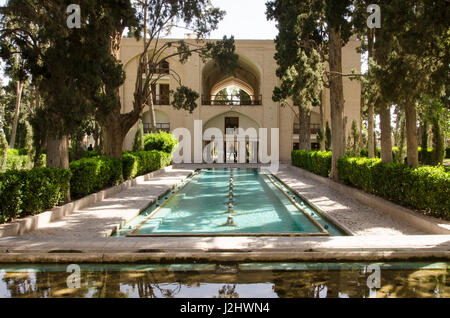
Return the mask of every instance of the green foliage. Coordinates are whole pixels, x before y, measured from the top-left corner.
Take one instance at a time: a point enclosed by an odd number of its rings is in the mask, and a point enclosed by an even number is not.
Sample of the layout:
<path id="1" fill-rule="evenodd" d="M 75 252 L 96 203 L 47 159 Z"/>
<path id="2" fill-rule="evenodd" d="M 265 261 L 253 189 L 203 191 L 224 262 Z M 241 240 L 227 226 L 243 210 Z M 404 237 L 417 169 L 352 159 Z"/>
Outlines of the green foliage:
<path id="1" fill-rule="evenodd" d="M 71 193 L 73 197 L 78 198 L 98 191 L 108 186 L 118 185 L 122 180 L 122 163 L 120 159 L 114 159 L 106 157 L 93 157 L 91 158 L 84 158 L 70 163 L 70 169 L 72 173 L 72 177 L 70 182 L 71 188 Z"/>
<path id="2" fill-rule="evenodd" d="M 162 131 L 157 133 L 153 133 L 149 134 L 144 137 L 144 147 L 145 151 L 157 150 L 165 152 L 171 154 L 175 147 L 178 143 L 178 141 L 173 134 Z"/>
<path id="3" fill-rule="evenodd" d="M 295 150 L 291 153 L 292 165 L 299 167 L 314 173 L 325 177 L 329 177 L 328 176 L 331 170 L 332 153 L 325 151 L 311 151 L 299 150 Z"/>
<path id="4" fill-rule="evenodd" d="M 199 98 L 199 94 L 195 91 L 185 86 L 179 86 L 173 94 L 172 106 L 176 109 L 180 110 L 181 109 L 188 110 L 191 114 L 193 111 L 197 106 L 196 100 Z"/>
<path id="5" fill-rule="evenodd" d="M 66 194 L 69 188 L 71 174 L 69 170 L 54 168 L 33 168 L 33 169 L 20 171 L 12 170 L 0 175 L 0 223 L 9 222 L 13 219 L 35 214 L 51 208 L 63 202 Z"/>
<path id="6" fill-rule="evenodd" d="M 74 153 L 73 148 L 69 148 L 69 162 L 71 162 L 84 158 L 88 158 L 97 157 L 101 155 L 99 151 L 93 151 L 83 150 L 79 150 L 77 154 Z"/>
<path id="7" fill-rule="evenodd" d="M 27 155 L 27 150 L 25 149 L 10 149 L 12 148 L 8 149 L 8 153 L 6 163 L 6 170 L 20 170 L 31 169 L 32 165 L 32 160 L 31 160 L 29 155 Z"/>
<path id="8" fill-rule="evenodd" d="M 419 162 L 422 164 L 427 165 L 433 165 L 433 152 L 434 152 L 433 148 L 428 148 L 424 149 L 420 147 L 418 147 L 419 158 Z"/>
<path id="9" fill-rule="evenodd" d="M 358 156 L 360 152 L 360 143 L 359 139 L 360 135 L 358 127 L 358 125 L 355 119 L 352 121 L 351 132 L 351 136 L 349 136 L 348 152 L 349 152 L 351 156 Z"/>
<path id="10" fill-rule="evenodd" d="M 426 214 L 450 220 L 450 175 L 442 166 L 438 167 L 427 167 L 411 168 L 404 164 L 396 163 L 382 163 L 381 159 L 375 158 L 376 159 L 341 157 L 338 162 L 338 166 L 339 178 L 347 184 L 354 186 L 374 195 L 380 196 L 401 205 L 422 211 Z"/>
<path id="11" fill-rule="evenodd" d="M 171 161 L 171 155 L 165 152 L 153 150 L 151 151 L 125 152 L 122 159 L 123 165 L 123 178 L 126 180 L 131 179 L 137 176 L 142 175 L 158 170 L 163 167 L 170 165 Z"/>

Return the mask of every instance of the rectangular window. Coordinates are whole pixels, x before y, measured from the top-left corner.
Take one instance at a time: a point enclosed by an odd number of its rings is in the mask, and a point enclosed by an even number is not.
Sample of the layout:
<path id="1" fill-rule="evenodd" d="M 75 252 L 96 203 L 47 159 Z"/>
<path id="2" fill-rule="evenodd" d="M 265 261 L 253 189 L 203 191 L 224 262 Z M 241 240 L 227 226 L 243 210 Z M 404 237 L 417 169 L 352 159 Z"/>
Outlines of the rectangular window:
<path id="1" fill-rule="evenodd" d="M 160 105 L 168 105 L 170 104 L 169 97 L 169 85 L 167 84 L 160 84 Z"/>

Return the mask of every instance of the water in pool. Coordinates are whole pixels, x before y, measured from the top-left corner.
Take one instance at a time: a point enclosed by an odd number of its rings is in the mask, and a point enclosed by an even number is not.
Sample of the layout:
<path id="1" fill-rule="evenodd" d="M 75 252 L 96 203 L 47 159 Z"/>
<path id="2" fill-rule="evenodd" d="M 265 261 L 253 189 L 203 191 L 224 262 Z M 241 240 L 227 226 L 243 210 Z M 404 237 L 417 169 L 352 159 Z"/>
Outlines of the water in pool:
<path id="1" fill-rule="evenodd" d="M 162 198 L 138 217 L 129 222 L 116 236 L 137 236 L 173 234 L 230 234 L 253 234 L 257 235 L 266 234 L 333 235 L 344 235 L 337 227 L 313 209 L 305 202 L 285 188 L 278 180 L 261 172 L 257 169 L 204 169 L 183 184 L 179 188 Z"/>
<path id="2" fill-rule="evenodd" d="M 98 297 L 117 298 L 121 297 L 138 298 L 201 298 L 205 297 L 236 298 L 328 298 L 397 297 L 444 298 L 450 297 L 450 288 L 448 278 L 448 263 L 380 263 L 381 288 L 368 288 L 367 281 L 369 276 L 368 263 L 276 263 L 220 265 L 216 264 L 148 264 L 144 265 L 104 264 L 81 264 L 80 288 L 69 288 L 66 282 L 70 273 L 66 272 L 67 264 L 51 265 L 0 265 L 0 298 L 29 297 L 72 297 L 89 298 Z"/>

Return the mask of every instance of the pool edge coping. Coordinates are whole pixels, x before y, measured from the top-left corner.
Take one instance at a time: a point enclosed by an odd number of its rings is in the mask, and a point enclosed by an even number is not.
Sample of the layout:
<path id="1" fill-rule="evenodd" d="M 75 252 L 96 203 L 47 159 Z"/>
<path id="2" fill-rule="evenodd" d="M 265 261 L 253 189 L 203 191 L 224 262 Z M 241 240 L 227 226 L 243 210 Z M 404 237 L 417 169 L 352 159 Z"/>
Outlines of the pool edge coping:
<path id="1" fill-rule="evenodd" d="M 223 252 L 219 251 L 209 252 L 167 252 L 143 253 L 133 252 L 101 253 L 0 253 L 0 264 L 23 263 L 99 263 L 110 264 L 131 263 L 135 264 L 140 263 L 150 263 L 155 262 L 163 264 L 172 262 L 185 263 L 193 262 L 197 263 L 206 262 L 312 262 L 320 262 L 331 261 L 338 262 L 361 261 L 443 261 L 450 260 L 450 251 L 399 251 L 395 252 L 391 251 L 342 251 L 338 252 L 334 251 L 298 252 L 289 251 L 277 252 L 270 251 L 264 252 Z"/>

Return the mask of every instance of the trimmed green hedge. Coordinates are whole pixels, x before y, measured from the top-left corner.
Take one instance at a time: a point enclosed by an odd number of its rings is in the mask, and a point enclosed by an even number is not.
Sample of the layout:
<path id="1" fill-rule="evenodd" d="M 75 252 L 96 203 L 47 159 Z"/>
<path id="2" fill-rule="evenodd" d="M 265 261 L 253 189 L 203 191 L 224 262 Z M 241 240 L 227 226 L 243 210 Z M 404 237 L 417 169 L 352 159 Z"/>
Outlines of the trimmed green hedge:
<path id="1" fill-rule="evenodd" d="M 340 179 L 347 184 L 354 186 L 372 194 L 382 197 L 395 203 L 425 212 L 425 214 L 450 220 L 450 173 L 446 172 L 443 167 L 425 167 L 411 168 L 404 164 L 394 163 L 382 163 L 380 159 L 355 158 L 345 157 L 340 157 L 338 163 L 338 171 Z"/>
<path id="2" fill-rule="evenodd" d="M 304 169 L 327 178 L 331 170 L 332 160 L 332 153 L 324 151 L 312 151 L 298 150 L 294 150 L 291 154 L 292 163 L 293 165 Z"/>
<path id="3" fill-rule="evenodd" d="M 149 151 L 156 150 L 171 154 L 178 142 L 178 141 L 173 134 L 162 131 L 157 133 L 153 133 L 149 134 L 144 137 L 144 150 Z"/>
<path id="4" fill-rule="evenodd" d="M 72 197 L 77 198 L 94 193 L 106 187 L 115 185 L 125 180 L 157 170 L 171 164 L 171 155 L 160 151 L 140 151 L 138 152 L 124 152 L 122 160 L 118 159 L 113 159 L 106 157 L 100 157 L 84 158 L 70 163 L 70 170 L 72 171 L 71 188 Z"/>
<path id="5" fill-rule="evenodd" d="M 71 172 L 67 170 L 55 168 L 34 168 L 30 170 L 12 170 L 0 175 L 0 223 L 8 222 L 17 218 L 35 214 L 58 205 L 64 201 L 67 192 L 70 184 Z"/>
<path id="6" fill-rule="evenodd" d="M 141 151 L 139 152 L 124 152 L 122 160 L 103 157 L 84 158 L 70 163 L 70 170 L 51 168 L 34 168 L 30 170 L 12 170 L 0 175 L 0 223 L 5 223 L 17 218 L 38 213 L 62 203 L 70 185 L 71 196 L 76 199 L 96 192 L 106 187 L 118 184 L 124 179 L 128 179 L 154 171 L 171 164 L 171 154 L 159 151 Z"/>
<path id="7" fill-rule="evenodd" d="M 155 151 L 146 151 L 128 152 L 124 152 L 123 159 L 122 158 L 123 166 L 123 177 L 127 180 L 135 177 L 141 175 L 154 171 L 158 170 L 163 167 L 170 165 L 172 159 L 170 154 L 165 152 L 159 151 L 153 150 Z"/>
<path id="8" fill-rule="evenodd" d="M 106 157 L 94 157 L 92 158 L 84 158 L 70 163 L 70 169 L 72 173 L 72 177 L 70 183 L 72 197 L 77 198 L 85 196 L 98 191 L 108 186 L 112 186 L 118 184 L 122 181 L 122 161 L 119 159 L 114 159 Z"/>

